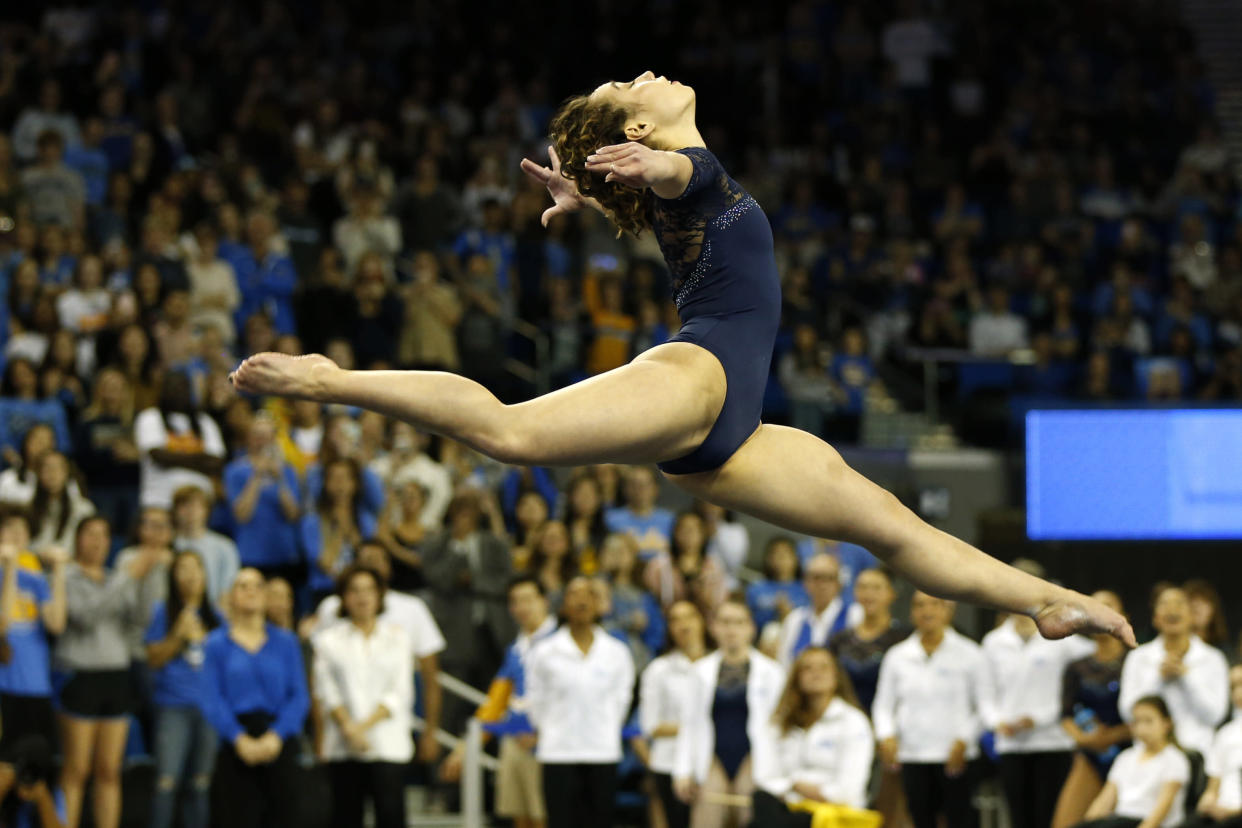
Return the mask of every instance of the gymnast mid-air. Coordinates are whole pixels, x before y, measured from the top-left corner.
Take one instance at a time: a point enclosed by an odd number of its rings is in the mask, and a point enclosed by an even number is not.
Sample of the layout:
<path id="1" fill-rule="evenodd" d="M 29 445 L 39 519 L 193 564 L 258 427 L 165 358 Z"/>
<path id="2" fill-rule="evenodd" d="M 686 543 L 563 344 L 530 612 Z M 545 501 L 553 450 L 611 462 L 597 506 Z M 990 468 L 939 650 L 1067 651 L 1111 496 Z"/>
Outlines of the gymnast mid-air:
<path id="1" fill-rule="evenodd" d="M 463 443 L 504 463 L 533 465 L 656 464 L 671 482 L 698 497 L 800 533 L 862 545 L 924 592 L 1031 616 L 1046 638 L 1106 631 L 1133 647 L 1135 634 L 1123 616 L 1092 598 L 1021 572 L 921 520 L 888 492 L 852 469 L 830 445 L 808 432 L 759 421 L 782 306 L 770 225 L 760 206 L 723 169 L 696 129 L 694 90 L 648 71 L 629 81 L 610 82 L 564 103 L 551 123 L 550 167 L 523 159 L 522 170 L 545 185 L 554 202 L 542 219 L 586 208 L 597 209 L 624 231 L 654 231 L 672 278 L 672 293 L 683 325 L 670 341 L 639 354 L 629 364 L 525 402 L 505 405 L 477 382 L 452 373 L 429 371 L 346 371 L 324 356 L 260 353 L 245 360 L 232 376 L 239 391 L 366 407 Z"/>

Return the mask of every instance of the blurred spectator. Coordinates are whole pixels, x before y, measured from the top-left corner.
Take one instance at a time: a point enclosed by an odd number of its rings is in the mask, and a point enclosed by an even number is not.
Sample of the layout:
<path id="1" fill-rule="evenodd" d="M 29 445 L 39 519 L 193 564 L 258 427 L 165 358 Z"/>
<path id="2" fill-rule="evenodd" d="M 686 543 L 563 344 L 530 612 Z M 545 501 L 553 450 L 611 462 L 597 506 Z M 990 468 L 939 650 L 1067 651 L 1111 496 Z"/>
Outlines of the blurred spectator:
<path id="1" fill-rule="evenodd" d="M 12 814 L 13 824 L 33 828 L 63 828 L 67 815 L 65 797 L 55 777 L 56 769 L 51 742 L 40 735 L 30 735 L 15 743 L 13 750 L 0 761 L 0 809 L 6 814 Z"/>
<path id="2" fill-rule="evenodd" d="M 179 488 L 174 494 L 172 513 L 175 532 L 172 545 L 177 552 L 194 552 L 205 570 L 207 598 L 213 607 L 224 609 L 223 601 L 240 568 L 240 557 L 237 545 L 228 537 L 207 529 L 207 523 L 211 508 L 211 498 L 202 490 L 193 486 Z"/>
<path id="3" fill-rule="evenodd" d="M 13 151 L 19 160 L 28 163 L 36 160 L 37 143 L 40 137 L 49 131 L 59 136 L 63 145 L 74 147 L 80 143 L 80 133 L 77 119 L 73 114 L 62 109 L 62 91 L 60 83 L 54 78 L 48 77 L 42 81 L 37 106 L 29 106 L 21 112 L 13 129 Z"/>
<path id="4" fill-rule="evenodd" d="M 182 373 L 170 372 L 165 376 L 159 404 L 138 414 L 134 422 L 134 439 L 141 456 L 140 477 L 140 504 L 146 506 L 171 507 L 173 492 L 185 485 L 194 485 L 209 493 L 213 491 L 212 477 L 222 469 L 225 447 L 218 425 L 193 402 L 189 378 Z"/>
<path id="5" fill-rule="evenodd" d="M 344 258 L 345 271 L 355 278 L 364 255 L 370 253 L 378 256 L 385 280 L 391 281 L 393 277 L 394 256 L 402 249 L 400 225 L 395 218 L 383 214 L 383 199 L 373 183 L 357 183 L 347 199 L 348 214 L 337 220 L 333 228 L 333 242 Z"/>
<path id="6" fill-rule="evenodd" d="M 63 162 L 65 142 L 60 134 L 51 130 L 46 130 L 39 134 L 37 141 L 37 162 L 24 170 L 21 177 L 21 183 L 31 205 L 31 218 L 38 225 L 54 224 L 64 228 L 80 229 L 84 226 L 85 214 L 86 188 L 81 175 Z"/>
<path id="7" fill-rule="evenodd" d="M 82 495 L 78 486 L 72 484 L 72 470 L 66 456 L 56 451 L 48 451 L 41 455 L 37 462 L 37 474 L 35 490 L 29 503 L 32 538 L 29 546 L 35 553 L 52 546 L 64 549 L 71 548 L 78 524 L 85 518 L 95 512 L 93 504 Z"/>
<path id="8" fill-rule="evenodd" d="M 737 589 L 739 584 L 739 574 L 747 562 L 750 548 L 750 535 L 748 530 L 738 519 L 734 512 L 704 500 L 696 500 L 692 508 L 701 517 L 706 538 L 706 551 L 708 556 L 717 560 L 724 566 L 727 581 L 730 591 Z"/>
<path id="9" fill-rule="evenodd" d="M 368 514 L 369 519 L 374 520 L 382 510 L 385 500 L 383 478 L 366 464 L 366 459 L 361 454 L 361 427 L 356 419 L 348 414 L 338 413 L 329 418 L 316 462 L 308 466 L 303 477 L 303 488 L 304 508 L 308 511 L 314 508 L 323 490 L 325 473 L 328 466 L 339 460 L 350 460 L 358 464 L 360 509 Z"/>
<path id="10" fill-rule="evenodd" d="M 277 248 L 276 225 L 273 216 L 260 210 L 254 210 L 246 218 L 246 244 L 227 242 L 220 244 L 219 255 L 233 266 L 241 296 L 241 303 L 234 317 L 236 325 L 241 328 L 245 320 L 257 313 L 267 314 L 277 334 L 293 333 L 295 329 L 292 299 L 297 280 L 291 259 Z"/>
<path id="11" fill-rule="evenodd" d="M 910 814 L 916 828 L 934 828 L 939 813 L 943 813 L 948 825 L 973 826 L 978 818 L 971 804 L 975 774 L 970 765 L 979 755 L 978 741 L 994 695 L 989 669 L 981 647 L 950 628 L 954 604 L 917 591 L 911 600 L 911 615 L 916 634 L 890 649 L 883 659 L 872 714 L 882 764 L 894 770 L 900 769 Z"/>
<path id="12" fill-rule="evenodd" d="M 340 615 L 344 620 L 322 630 L 314 637 L 314 690 L 316 699 L 327 715 L 322 754 L 329 764 L 333 793 L 332 825 L 344 828 L 362 828 L 365 800 L 371 800 L 376 828 L 405 828 L 405 770 L 414 753 L 411 718 L 414 698 L 412 644 L 402 626 L 382 619 L 386 587 L 379 573 L 357 564 L 346 569 L 339 578 Z"/>
<path id="13" fill-rule="evenodd" d="M 674 519 L 673 513 L 655 505 L 659 490 L 655 470 L 648 466 L 629 466 L 624 473 L 624 485 L 625 505 L 606 509 L 604 515 L 605 526 L 608 532 L 619 532 L 632 534 L 638 543 L 641 557 L 645 562 L 658 554 L 669 550 L 672 539 Z"/>
<path id="14" fill-rule="evenodd" d="M 537 734 L 536 756 L 541 766 L 548 828 L 572 828 L 583 825 L 612 826 L 618 763 L 622 755 L 621 731 L 630 709 L 636 675 L 628 648 L 597 626 L 598 606 L 588 578 L 578 576 L 566 587 L 564 606 L 565 625 L 532 648 L 526 673 L 529 716 Z"/>
<path id="15" fill-rule="evenodd" d="M 529 558 L 522 569 L 538 579 L 553 612 L 559 612 L 565 587 L 580 571 L 569 541 L 568 531 L 560 521 L 549 521 L 532 534 Z M 516 556 L 510 554 L 510 561 Z M 514 567 L 519 566 L 515 560 Z"/>
<path id="16" fill-rule="evenodd" d="M 192 251 L 188 252 L 186 269 L 190 284 L 191 323 L 196 327 L 213 326 L 220 332 L 224 344 L 231 346 L 236 336 L 234 319 L 241 302 L 237 278 L 231 264 L 219 256 L 219 243 L 218 230 L 212 222 L 204 220 L 194 228 Z"/>
<path id="17" fill-rule="evenodd" d="M 801 579 L 802 574 L 797 553 L 792 539 L 778 535 L 768 541 L 763 558 L 763 578 L 748 585 L 746 591 L 746 599 L 762 640 L 764 636 L 763 630 L 770 624 L 781 622 L 794 607 L 806 605 L 809 601 Z"/>
<path id="18" fill-rule="evenodd" d="M 387 550 L 393 560 L 393 575 L 392 588 L 404 591 L 416 591 L 425 585 L 421 548 L 432 534 L 423 523 L 422 516 L 426 503 L 426 489 L 416 480 L 408 478 L 398 486 L 390 486 L 387 500 L 376 529 L 376 538 Z"/>
<path id="19" fill-rule="evenodd" d="M 822 434 L 825 417 L 833 410 L 839 395 L 835 384 L 829 375 L 830 351 L 821 344 L 815 326 L 803 324 L 794 329 L 793 347 L 780 358 L 778 373 L 781 384 L 790 403 L 790 425 L 817 435 Z"/>
<path id="20" fill-rule="evenodd" d="M 454 189 L 441 180 L 438 162 L 431 154 L 424 154 L 415 161 L 413 177 L 401 186 L 396 195 L 394 212 L 401 224 L 401 234 L 408 249 L 416 251 L 429 251 L 439 249 L 451 240 L 462 218 L 459 199 Z"/>
<path id="21" fill-rule="evenodd" d="M 594 572 L 599 562 L 599 555 L 608 532 L 605 525 L 604 513 L 599 484 L 595 476 L 588 471 L 578 470 L 571 476 L 563 502 L 565 514 L 564 522 L 569 531 L 574 556 L 583 572 Z"/>
<path id="22" fill-rule="evenodd" d="M 989 289 L 987 309 L 979 312 L 971 319 L 969 335 L 971 352 L 978 357 L 1007 358 L 1012 352 L 1028 347 L 1027 322 L 1010 310 L 1010 296 L 1002 286 Z"/>
<path id="23" fill-rule="evenodd" d="M 334 590 L 338 575 L 355 561 L 361 542 L 375 536 L 375 519 L 362 508 L 361 478 L 358 465 L 351 459 L 337 459 L 325 467 L 322 490 L 316 500 L 315 507 L 302 518 L 298 531 L 309 574 L 305 582 L 315 603 Z"/>
<path id="24" fill-rule="evenodd" d="M 707 654 L 705 624 L 702 616 L 692 602 L 682 601 L 672 605 L 666 613 L 670 650 L 656 658 L 640 673 L 639 712 L 642 735 L 635 740 L 635 747 L 648 769 L 656 795 L 650 799 L 652 809 L 657 809 L 668 828 L 688 828 L 690 821 L 690 808 L 673 791 L 673 777 L 678 739 L 684 724 L 684 704 L 691 697 L 695 682 L 694 665 Z"/>
<path id="25" fill-rule="evenodd" d="M 1000 756 L 1000 773 L 1012 824 L 1017 828 L 1044 828 L 1051 823 L 1057 798 L 1070 769 L 1073 743 L 1060 724 L 1062 710 L 1058 694 L 1068 664 L 1089 655 L 1096 647 L 1088 638 L 1077 636 L 1051 642 L 1040 636 L 1033 618 L 1011 614 L 1002 624 L 983 637 L 982 649 L 993 673 L 992 683 L 997 692 L 994 720 L 987 723 L 996 731 L 995 747 Z"/>
<path id="26" fill-rule="evenodd" d="M 1191 768 L 1186 756 L 1178 746 L 1174 723 L 1161 696 L 1144 696 L 1137 701 L 1129 712 L 1136 743 L 1118 756 L 1109 773 L 1108 781 L 1089 809 L 1081 826 L 1100 828 L 1146 824 L 1170 828 L 1181 823 L 1184 816 L 1184 788 L 1190 780 Z"/>
<path id="27" fill-rule="evenodd" d="M 167 571 L 166 600 L 155 607 L 145 631 L 146 659 L 152 672 L 155 727 L 152 736 L 156 766 L 156 779 L 151 818 L 151 828 L 171 828 L 179 800 L 183 804 L 180 823 L 185 828 L 208 828 L 210 779 L 219 739 L 199 708 L 203 695 L 204 639 L 221 621 L 207 592 L 207 574 L 202 559 L 193 551 L 179 552 Z"/>
<path id="28" fill-rule="evenodd" d="M 438 262 L 430 250 L 420 250 L 414 254 L 410 267 L 411 280 L 400 288 L 405 312 L 405 320 L 400 332 L 396 353 L 398 364 L 431 369 L 454 370 L 459 366 L 455 329 L 462 316 L 462 307 L 457 288 L 440 278 Z"/>
<path id="29" fill-rule="evenodd" d="M 1236 712 L 1242 708 L 1242 667 L 1234 666 L 1230 671 L 1231 698 L 1234 710 L 1232 718 L 1218 729 L 1214 737 L 1211 749 L 1205 758 L 1206 786 L 1198 802 L 1193 804 L 1193 814 L 1182 824 L 1190 828 L 1204 828 L 1235 825 L 1242 814 L 1242 732 L 1242 720 Z M 1185 809 L 1190 810 L 1191 803 L 1187 800 Z"/>
<path id="30" fill-rule="evenodd" d="M 245 453 L 225 466 L 223 477 L 224 489 L 236 528 L 235 535 L 241 564 L 271 574 L 287 574 L 299 565 L 301 558 L 298 545 L 299 485 L 295 469 L 284 461 L 276 441 L 276 426 L 271 416 L 261 413 L 250 422 Z"/>
<path id="31" fill-rule="evenodd" d="M 368 252 L 361 255 L 354 273 L 353 290 L 357 317 L 351 342 L 358 362 L 362 366 L 372 367 L 377 365 L 390 366 L 395 363 L 397 342 L 405 316 L 401 300 L 386 282 L 382 261 L 377 253 Z"/>
<path id="32" fill-rule="evenodd" d="M 599 281 L 600 305 L 591 311 L 592 340 L 585 359 L 585 371 L 591 375 L 603 373 L 623 365 L 630 360 L 633 339 L 637 324 L 635 318 L 625 312 L 623 286 L 619 276 L 610 276 Z"/>
<path id="33" fill-rule="evenodd" d="M 85 122 L 80 144 L 76 145 L 71 141 L 67 141 L 64 157 L 66 165 L 77 172 L 82 178 L 85 188 L 85 197 L 88 208 L 97 208 L 103 204 L 108 189 L 109 164 L 107 156 L 99 146 L 104 133 L 103 121 L 97 117 L 88 117 Z"/>
<path id="34" fill-rule="evenodd" d="M 1192 579 L 1183 585 L 1190 605 L 1192 633 L 1205 643 L 1222 650 L 1229 645 L 1228 627 L 1220 594 L 1212 582 L 1205 579 Z"/>
<path id="35" fill-rule="evenodd" d="M 1154 640 L 1137 648 L 1127 655 L 1122 673 L 1118 706 L 1129 722 L 1129 712 L 1142 697 L 1158 693 L 1164 698 L 1176 726 L 1178 744 L 1185 750 L 1206 754 L 1210 746 L 1213 732 L 1229 711 L 1228 664 L 1222 652 L 1207 645 L 1193 632 L 1190 602 L 1184 589 L 1167 584 L 1154 597 L 1153 625 L 1159 633 Z"/>
<path id="36" fill-rule="evenodd" d="M 803 584 L 809 602 L 804 606 L 793 607 L 783 618 L 777 660 L 783 665 L 791 665 L 799 652 L 809 646 L 827 648 L 832 636 L 859 623 L 864 615 L 864 609 L 842 594 L 841 563 L 835 555 L 820 553 L 811 558 L 803 568 Z"/>
<path id="37" fill-rule="evenodd" d="M 600 577 L 609 585 L 611 592 L 611 611 L 601 620 L 607 629 L 620 631 L 630 647 L 637 670 L 641 673 L 664 643 L 665 637 L 664 618 L 659 604 L 651 593 L 643 589 L 636 543 L 630 535 L 609 535 L 605 542 L 599 568 Z"/>
<path id="38" fill-rule="evenodd" d="M 844 670 L 829 652 L 819 647 L 806 649 L 795 659 L 773 719 L 760 737 L 769 741 L 760 751 L 771 757 L 771 762 L 756 771 L 754 803 L 755 818 L 766 826 L 801 826 L 806 823 L 795 814 L 815 811 L 816 804 L 824 803 L 858 809 L 867 807 L 867 789 L 875 746 L 869 719 L 858 707 Z"/>
<path id="39" fill-rule="evenodd" d="M 204 647 L 202 712 L 222 740 L 212 779 L 211 812 L 217 824 L 253 828 L 287 828 L 294 825 L 300 797 L 297 778 L 297 735 L 302 731 L 309 704 L 301 650 L 295 635 L 265 622 L 266 597 L 263 577 L 256 569 L 242 568 L 231 589 L 228 622 L 208 635 Z"/>
<path id="40" fill-rule="evenodd" d="M 9 446 L 5 446 L 5 461 L 9 467 L 0 472 L 0 502 L 7 504 L 27 505 L 32 501 L 37 484 L 37 461 L 44 454 L 55 449 L 57 441 L 54 431 L 50 426 L 39 423 L 30 424 L 21 437 L 21 448 L 20 453 Z"/>
<path id="41" fill-rule="evenodd" d="M 439 654 L 445 650 L 445 640 L 427 605 L 421 598 L 393 589 L 386 589 L 380 619 L 403 628 L 410 643 L 413 660 L 420 678 L 422 715 L 424 720 L 423 735 L 419 742 L 417 757 L 421 762 L 433 762 L 439 754 L 439 744 L 434 735 L 441 723 L 442 696 L 439 678 Z M 365 541 L 359 550 L 357 565 L 376 571 L 386 584 L 391 571 L 391 560 L 382 545 L 372 541 Z M 315 613 L 315 630 L 323 630 L 340 619 L 340 597 L 334 594 L 327 597 L 319 605 Z"/>
<path id="42" fill-rule="evenodd" d="M 54 440 L 50 446 L 69 450 L 70 437 L 66 412 L 59 400 L 41 398 L 38 387 L 38 378 L 33 362 L 20 357 L 9 359 L 5 369 L 4 381 L 0 389 L 0 448 L 7 453 L 9 465 L 20 466 L 20 478 L 28 488 L 34 486 L 34 468 L 23 463 L 35 459 L 24 451 L 20 461 L 11 454 L 25 440 L 25 436 L 38 425 L 49 426 Z"/>
<path id="43" fill-rule="evenodd" d="M 548 613 L 548 604 L 538 580 L 528 575 L 518 575 L 508 585 L 509 612 L 518 629 L 518 636 L 506 651 L 504 662 L 488 688 L 487 701 L 476 710 L 474 716 L 485 723 L 484 739 L 494 734 L 500 738 L 499 759 L 496 780 L 496 815 L 514 820 L 515 828 L 539 828 L 546 820 L 541 768 L 533 753 L 537 739 L 526 711 L 526 671 L 532 648 L 557 630 L 556 618 Z M 446 758 L 441 767 L 441 778 L 450 783 L 460 780 L 464 751 L 463 741 Z"/>
<path id="44" fill-rule="evenodd" d="M 720 793 L 750 797 L 754 790 L 752 775 L 755 764 L 766 757 L 752 757 L 752 750 L 763 748 L 762 731 L 767 727 L 777 706 L 786 675 L 778 664 L 752 648 L 756 630 L 746 606 L 732 599 L 722 604 L 711 623 L 711 631 L 719 649 L 695 662 L 688 695 L 682 702 L 683 713 L 677 736 L 673 777 L 678 798 L 693 805 L 690 824 L 696 828 L 727 825 L 730 812 L 719 800 Z M 731 812 L 739 826 L 749 824 L 749 808 Z"/>
<path id="45" fill-rule="evenodd" d="M 421 485 L 426 492 L 426 500 L 421 515 L 422 524 L 431 531 L 441 526 L 453 491 L 453 482 L 448 470 L 427 453 L 430 442 L 430 434 L 418 430 L 408 423 L 395 419 L 389 427 L 390 439 L 389 451 L 368 463 L 368 469 L 387 485 L 399 487 L 412 480 Z"/>
<path id="46" fill-rule="evenodd" d="M 54 668 L 69 675 L 59 694 L 59 721 L 64 761 L 61 782 L 66 802 L 67 825 L 79 824 L 87 781 L 92 781 L 92 811 L 97 828 L 116 828 L 121 818 L 121 763 L 128 734 L 135 687 L 130 667 L 129 632 L 142 616 L 138 586 L 160 561 L 160 549 L 154 546 L 140 547 L 125 566 L 109 571 L 105 566 L 110 544 L 108 521 L 96 516 L 83 519 L 76 532 L 74 560 L 66 572 L 67 623 L 54 648 Z"/>
<path id="47" fill-rule="evenodd" d="M 661 606 L 666 607 L 679 600 L 690 600 L 696 604 L 709 622 L 728 593 L 724 570 L 719 561 L 707 554 L 702 518 L 696 513 L 687 511 L 679 514 L 675 520 L 672 547 L 668 552 L 658 553 L 647 561 L 643 576 L 644 583 L 660 602 Z"/>
<path id="48" fill-rule="evenodd" d="M 6 724 L 0 736 L 0 760 L 9 759 L 20 740 L 33 735 L 45 739 L 49 747 L 56 742 L 56 727 L 53 714 L 50 637 L 62 634 L 66 625 L 66 569 L 68 557 L 65 547 L 52 547 L 44 552 L 50 571 L 50 579 L 44 575 L 38 559 L 29 552 L 29 526 L 23 512 L 9 512 L 0 517 L 0 562 L 3 566 L 3 581 L 0 587 L 0 617 L 8 654 L 0 668 L 0 716 Z"/>
<path id="49" fill-rule="evenodd" d="M 265 611 L 265 617 L 268 623 L 282 630 L 295 631 L 295 597 L 293 588 L 289 581 L 279 575 L 267 578 L 264 591 Z M 303 646 L 303 655 L 307 655 L 305 646 Z"/>
<path id="50" fill-rule="evenodd" d="M 477 687 L 484 686 L 501 662 L 507 642 L 512 639 L 512 624 L 502 604 L 512 570 L 507 545 L 494 534 L 480 527 L 481 512 L 477 496 L 471 492 L 455 496 L 448 509 L 445 529 L 428 542 L 423 552 L 424 572 L 431 594 L 430 606 L 446 640 L 442 669 Z M 459 733 L 469 711 L 465 707 L 454 701 L 445 710 L 446 727 Z"/>
<path id="51" fill-rule="evenodd" d="M 77 464 L 89 482 L 92 499 L 97 510 L 122 534 L 129 530 L 137 504 L 137 492 L 139 480 L 139 453 L 134 440 L 133 422 L 134 418 L 127 381 L 121 371 L 106 367 L 96 375 L 92 402 L 84 411 L 75 438 Z"/>
<path id="52" fill-rule="evenodd" d="M 517 568 L 524 568 L 529 559 L 535 534 L 547 523 L 549 515 L 548 502 L 540 492 L 531 490 L 523 493 L 516 498 L 516 507 L 506 516 L 510 518 L 513 541 L 512 555 Z M 567 540 L 565 553 L 572 561 L 572 550 Z"/>
<path id="53" fill-rule="evenodd" d="M 73 284 L 57 297 L 56 304 L 60 325 L 75 334 L 84 335 L 94 335 L 107 326 L 113 303 L 113 295 L 105 288 L 103 264 L 99 256 L 87 255 L 76 261 Z"/>
<path id="54" fill-rule="evenodd" d="M 1066 828 L 1081 821 L 1107 779 L 1109 771 L 1118 754 L 1129 745 L 1130 730 L 1117 707 L 1123 660 L 1126 654 L 1124 646 L 1112 636 L 1096 635 L 1094 654 L 1069 664 L 1065 671 L 1061 700 L 1061 725 L 1074 741 L 1076 749 L 1071 768 L 1057 802 L 1052 822 L 1053 828 Z M 1111 591 L 1098 591 L 1092 596 L 1119 612 L 1124 612 L 1120 599 Z"/>

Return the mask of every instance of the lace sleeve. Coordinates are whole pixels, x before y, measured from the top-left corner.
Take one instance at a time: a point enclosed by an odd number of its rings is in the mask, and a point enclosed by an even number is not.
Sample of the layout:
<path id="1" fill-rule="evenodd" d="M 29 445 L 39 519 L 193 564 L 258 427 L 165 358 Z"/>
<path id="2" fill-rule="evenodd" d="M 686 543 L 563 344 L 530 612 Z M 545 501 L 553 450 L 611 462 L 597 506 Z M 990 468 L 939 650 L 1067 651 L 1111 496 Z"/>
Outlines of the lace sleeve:
<path id="1" fill-rule="evenodd" d="M 685 189 L 676 200 L 684 199 L 700 191 L 716 180 L 725 175 L 724 171 L 720 163 L 710 151 L 701 147 L 688 147 L 675 151 L 690 159 L 692 163 L 692 173 Z"/>

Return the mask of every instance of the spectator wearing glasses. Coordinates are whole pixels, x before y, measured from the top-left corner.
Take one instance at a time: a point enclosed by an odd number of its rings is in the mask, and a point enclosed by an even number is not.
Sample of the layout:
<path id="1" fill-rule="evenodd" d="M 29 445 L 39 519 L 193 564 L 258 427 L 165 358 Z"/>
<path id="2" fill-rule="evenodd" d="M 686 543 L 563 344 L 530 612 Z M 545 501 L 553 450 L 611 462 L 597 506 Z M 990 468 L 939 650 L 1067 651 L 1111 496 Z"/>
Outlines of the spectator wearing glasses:
<path id="1" fill-rule="evenodd" d="M 787 668 L 801 651 L 810 646 L 827 647 L 833 635 L 857 624 L 865 613 L 862 607 L 846 600 L 842 593 L 840 560 L 828 553 L 819 553 L 810 558 L 804 567 L 803 582 L 810 605 L 793 608 L 782 621 L 777 660 Z"/>

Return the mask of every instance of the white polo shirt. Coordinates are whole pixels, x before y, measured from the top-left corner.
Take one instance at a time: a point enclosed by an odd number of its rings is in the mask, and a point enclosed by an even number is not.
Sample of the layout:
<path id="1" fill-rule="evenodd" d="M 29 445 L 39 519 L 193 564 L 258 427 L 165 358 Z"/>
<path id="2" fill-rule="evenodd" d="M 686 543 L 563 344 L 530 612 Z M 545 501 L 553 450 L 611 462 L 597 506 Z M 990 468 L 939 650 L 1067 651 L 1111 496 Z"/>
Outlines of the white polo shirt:
<path id="1" fill-rule="evenodd" d="M 751 751 L 753 756 L 767 756 L 771 759 L 754 768 L 757 787 L 792 804 L 804 799 L 791 789 L 797 783 L 807 783 L 816 786 L 825 802 L 857 808 L 865 808 L 875 743 L 870 722 L 862 711 L 837 697 L 830 702 L 821 718 L 807 729 L 795 728 L 782 735 L 776 723 L 768 723 L 763 737 L 773 743 L 768 750 Z"/>
<path id="2" fill-rule="evenodd" d="M 1187 671 L 1184 676 L 1167 681 L 1160 675 L 1160 667 L 1166 656 L 1164 636 L 1158 636 L 1154 640 L 1135 649 L 1128 654 L 1123 665 L 1119 696 L 1119 710 L 1125 721 L 1131 721 L 1133 704 L 1146 695 L 1160 695 L 1166 702 L 1173 720 L 1178 741 L 1183 748 L 1197 750 L 1205 755 L 1210 748 L 1215 730 L 1224 720 L 1229 712 L 1228 664 L 1222 652 L 1193 635 L 1183 661 Z"/>
<path id="3" fill-rule="evenodd" d="M 1170 782 L 1179 782 L 1184 786 L 1190 778 L 1190 766 L 1184 752 L 1170 743 L 1157 755 L 1144 758 L 1144 746 L 1137 744 L 1119 753 L 1109 772 L 1108 779 L 1117 788 L 1117 801 L 1114 816 L 1144 820 L 1154 809 L 1164 785 Z M 1184 790 L 1176 796 L 1160 828 L 1171 828 L 1184 820 L 1184 804 L 1185 794 Z"/>
<path id="4" fill-rule="evenodd" d="M 1221 779 L 1217 795 L 1217 805 L 1223 808 L 1234 811 L 1242 809 L 1242 719 L 1235 717 L 1216 732 L 1211 748 L 1205 757 L 1205 771 L 1207 776 Z"/>
<path id="5" fill-rule="evenodd" d="M 979 755 L 978 740 L 984 728 L 984 722 L 994 720 L 994 692 L 990 670 L 979 645 L 952 629 L 946 629 L 941 643 L 929 657 L 917 632 L 888 651 L 882 660 L 877 689 L 872 709 L 872 718 L 877 741 L 896 736 L 899 743 L 898 760 L 908 763 L 942 763 L 947 761 L 953 743 L 959 739 L 966 744 L 966 757 L 971 760 Z"/>
<path id="6" fill-rule="evenodd" d="M 323 749 L 326 760 L 353 760 L 404 763 L 413 758 L 412 715 L 414 694 L 411 646 L 405 631 L 395 623 L 379 620 L 369 637 L 350 621 L 334 624 L 312 637 L 314 656 L 315 696 L 325 712 L 344 706 L 352 720 L 361 721 L 370 717 L 380 704 L 391 714 L 367 731 L 368 750 L 357 754 L 349 748 L 334 719 L 325 715 Z"/>
<path id="7" fill-rule="evenodd" d="M 590 648 L 584 653 L 573 639 L 566 625 L 533 646 L 526 662 L 526 698 L 528 715 L 538 732 L 536 757 L 541 763 L 606 764 L 619 762 L 622 755 L 621 735 L 631 703 L 635 680 L 634 664 L 628 647 L 596 625 Z"/>

